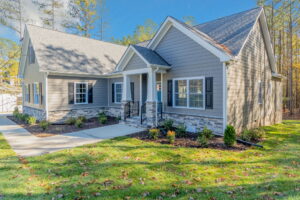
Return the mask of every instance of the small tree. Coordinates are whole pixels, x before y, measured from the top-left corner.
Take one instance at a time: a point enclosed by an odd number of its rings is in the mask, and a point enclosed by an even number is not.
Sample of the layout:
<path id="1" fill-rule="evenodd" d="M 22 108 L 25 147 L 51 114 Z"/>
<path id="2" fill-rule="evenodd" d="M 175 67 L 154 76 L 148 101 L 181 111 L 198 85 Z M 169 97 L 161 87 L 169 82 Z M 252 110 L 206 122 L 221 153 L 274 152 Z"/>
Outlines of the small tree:
<path id="1" fill-rule="evenodd" d="M 236 140 L 236 132 L 234 127 L 230 125 L 227 125 L 226 130 L 225 128 L 224 139 L 224 144 L 229 147 L 231 147 L 235 144 Z"/>

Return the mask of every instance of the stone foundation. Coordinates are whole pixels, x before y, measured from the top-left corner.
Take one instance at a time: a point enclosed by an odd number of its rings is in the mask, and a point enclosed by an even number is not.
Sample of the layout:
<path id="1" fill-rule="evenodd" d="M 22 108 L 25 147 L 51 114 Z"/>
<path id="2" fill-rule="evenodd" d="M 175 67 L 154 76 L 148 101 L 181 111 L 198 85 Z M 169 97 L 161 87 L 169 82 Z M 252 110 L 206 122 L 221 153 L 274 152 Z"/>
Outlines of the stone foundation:
<path id="1" fill-rule="evenodd" d="M 26 114 L 27 114 L 34 117 L 39 121 L 47 119 L 46 118 L 46 111 L 42 109 L 33 108 L 33 107 L 24 106 L 23 109 L 23 113 Z"/>
<path id="2" fill-rule="evenodd" d="M 86 118 L 90 118 L 97 117 L 99 113 L 104 112 L 109 116 L 118 117 L 121 115 L 121 108 L 119 107 L 96 107 L 94 108 L 83 108 L 79 109 L 65 110 L 49 111 L 48 116 L 48 120 L 51 122 L 61 123 L 65 122 L 68 118 L 72 117 L 76 118 L 80 116 L 85 116 Z"/>
<path id="3" fill-rule="evenodd" d="M 196 132 L 203 129 L 205 126 L 216 134 L 220 134 L 223 135 L 223 119 L 221 118 L 208 117 L 192 115 L 183 114 L 171 113 L 163 113 L 163 120 L 170 119 L 174 121 L 174 125 L 177 126 L 181 124 L 185 124 L 185 127 L 186 125 L 188 131 L 192 132 Z"/>

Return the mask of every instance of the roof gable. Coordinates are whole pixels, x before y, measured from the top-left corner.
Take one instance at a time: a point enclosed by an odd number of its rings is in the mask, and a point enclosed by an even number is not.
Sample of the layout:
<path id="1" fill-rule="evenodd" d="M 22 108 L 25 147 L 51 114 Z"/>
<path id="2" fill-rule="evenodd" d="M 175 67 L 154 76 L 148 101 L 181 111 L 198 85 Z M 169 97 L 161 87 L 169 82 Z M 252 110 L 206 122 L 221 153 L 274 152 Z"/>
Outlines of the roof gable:
<path id="1" fill-rule="evenodd" d="M 237 56 L 246 41 L 248 36 L 253 28 L 259 17 L 262 11 L 261 7 L 235 14 L 221 18 L 205 23 L 194 26 L 197 29 L 201 31 L 209 36 L 219 44 L 226 46 L 230 51 L 232 55 Z"/>

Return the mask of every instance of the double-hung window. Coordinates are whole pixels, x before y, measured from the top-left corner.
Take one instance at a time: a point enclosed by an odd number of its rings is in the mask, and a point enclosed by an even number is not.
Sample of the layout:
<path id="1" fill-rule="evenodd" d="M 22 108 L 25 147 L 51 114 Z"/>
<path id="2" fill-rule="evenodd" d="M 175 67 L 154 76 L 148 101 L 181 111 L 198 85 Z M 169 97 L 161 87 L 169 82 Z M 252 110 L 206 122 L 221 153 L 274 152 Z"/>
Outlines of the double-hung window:
<path id="1" fill-rule="evenodd" d="M 75 88 L 74 86 L 75 94 L 75 104 L 87 104 L 88 102 L 88 83 L 75 83 Z"/>
<path id="2" fill-rule="evenodd" d="M 174 79 L 173 81 L 174 87 L 174 104 L 173 102 L 174 107 L 183 107 L 187 108 L 204 109 L 205 102 L 204 97 L 205 99 L 204 91 L 205 79 L 202 77 L 196 77 L 194 78 L 188 78 Z"/>
<path id="3" fill-rule="evenodd" d="M 40 99 L 40 95 L 39 90 L 40 92 L 39 83 L 34 83 L 33 86 L 33 90 L 34 104 L 39 104 L 40 102 L 39 103 Z"/>
<path id="4" fill-rule="evenodd" d="M 115 83 L 114 91 L 115 99 L 115 103 L 121 103 L 122 99 L 122 83 Z"/>

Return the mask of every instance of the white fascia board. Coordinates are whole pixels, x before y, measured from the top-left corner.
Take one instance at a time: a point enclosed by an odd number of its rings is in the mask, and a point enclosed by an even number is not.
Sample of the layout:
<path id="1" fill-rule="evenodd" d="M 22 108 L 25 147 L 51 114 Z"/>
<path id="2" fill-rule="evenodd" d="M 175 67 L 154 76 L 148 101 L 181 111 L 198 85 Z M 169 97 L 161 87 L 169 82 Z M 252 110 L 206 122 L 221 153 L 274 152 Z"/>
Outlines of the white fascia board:
<path id="1" fill-rule="evenodd" d="M 155 36 L 147 46 L 149 48 L 153 50 L 157 47 L 161 40 L 172 26 L 179 30 L 180 31 L 206 49 L 219 58 L 221 62 L 225 62 L 231 60 L 232 58 L 231 56 L 224 52 L 218 49 L 209 43 L 207 42 L 198 35 L 189 30 L 181 24 L 179 23 L 175 20 L 169 17 L 168 17 L 159 30 Z"/>

